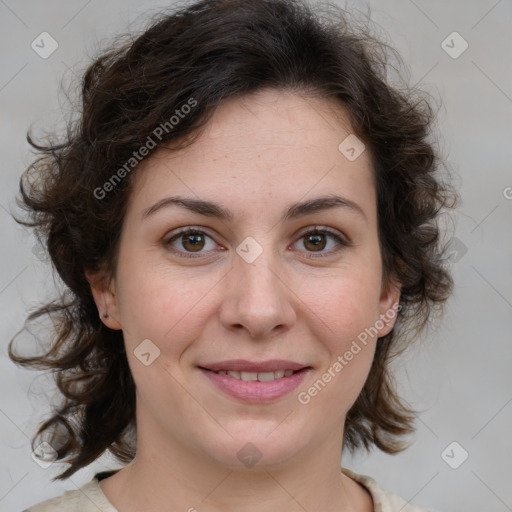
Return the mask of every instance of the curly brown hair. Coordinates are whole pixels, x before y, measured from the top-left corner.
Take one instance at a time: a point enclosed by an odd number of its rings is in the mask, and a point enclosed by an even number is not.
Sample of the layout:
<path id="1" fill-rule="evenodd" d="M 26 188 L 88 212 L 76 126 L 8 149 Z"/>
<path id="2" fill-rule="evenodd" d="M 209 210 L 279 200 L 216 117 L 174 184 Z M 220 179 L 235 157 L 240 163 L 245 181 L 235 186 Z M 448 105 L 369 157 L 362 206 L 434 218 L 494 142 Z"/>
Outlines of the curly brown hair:
<path id="1" fill-rule="evenodd" d="M 39 155 L 20 178 L 20 205 L 30 216 L 16 221 L 33 228 L 45 247 L 66 289 L 57 299 L 28 315 L 27 323 L 49 314 L 56 329 L 46 354 L 28 357 L 15 354 L 9 342 L 9 356 L 15 363 L 39 369 L 52 369 L 62 400 L 32 439 L 32 448 L 40 435 L 45 434 L 61 460 L 71 465 L 53 480 L 67 478 L 109 450 L 121 462 L 131 462 L 136 450 L 135 387 L 126 356 L 122 331 L 111 330 L 102 323 L 84 270 L 105 268 L 114 274 L 123 220 L 135 172 L 119 171 L 149 137 L 175 150 L 192 144 L 222 101 L 270 87 L 337 99 L 349 114 L 353 130 L 371 154 L 377 191 L 378 231 L 385 283 L 394 274 L 401 284 L 400 308 L 394 329 L 379 340 L 371 369 L 362 391 L 346 417 L 343 446 L 351 450 L 375 446 L 390 454 L 404 449 L 403 436 L 413 432 L 414 411 L 398 396 L 388 362 L 422 331 L 452 292 L 453 281 L 445 265 L 438 214 L 456 205 L 459 197 L 440 172 L 444 167 L 432 140 L 433 108 L 420 92 L 410 87 L 390 86 L 387 76 L 392 49 L 373 37 L 369 28 L 352 22 L 347 12 L 327 3 L 313 11 L 303 0 L 203 0 L 161 15 L 136 39 L 114 43 L 89 66 L 82 79 L 80 118 L 68 122 L 67 135 L 59 141 L 51 137 L 43 144 L 36 143 L 28 132 L 27 139 Z M 197 104 L 173 126 L 167 122 L 155 138 L 155 131 L 192 98 Z M 112 183 L 115 170 L 119 179 Z"/>

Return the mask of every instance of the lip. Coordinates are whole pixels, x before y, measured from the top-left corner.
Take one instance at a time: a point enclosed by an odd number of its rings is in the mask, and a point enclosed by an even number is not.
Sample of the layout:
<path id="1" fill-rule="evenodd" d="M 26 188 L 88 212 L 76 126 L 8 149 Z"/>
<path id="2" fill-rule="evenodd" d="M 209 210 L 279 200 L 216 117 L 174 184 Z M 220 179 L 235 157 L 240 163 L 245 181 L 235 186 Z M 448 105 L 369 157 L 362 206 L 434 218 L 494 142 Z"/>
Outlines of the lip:
<path id="1" fill-rule="evenodd" d="M 245 381 L 234 378 L 228 375 L 224 375 L 218 374 L 213 371 L 203 368 L 199 368 L 202 373 L 218 388 L 226 394 L 241 401 L 248 403 L 262 403 L 276 400 L 296 389 L 312 369 L 303 367 L 290 376 L 270 381 Z"/>
<path id="2" fill-rule="evenodd" d="M 298 371 L 310 367 L 308 365 L 288 360 L 280 360 L 276 359 L 259 362 L 255 362 L 242 359 L 237 359 L 199 365 L 199 368 L 214 371 L 214 372 L 223 370 L 230 371 L 263 372 L 268 372 L 282 370 L 291 370 Z"/>

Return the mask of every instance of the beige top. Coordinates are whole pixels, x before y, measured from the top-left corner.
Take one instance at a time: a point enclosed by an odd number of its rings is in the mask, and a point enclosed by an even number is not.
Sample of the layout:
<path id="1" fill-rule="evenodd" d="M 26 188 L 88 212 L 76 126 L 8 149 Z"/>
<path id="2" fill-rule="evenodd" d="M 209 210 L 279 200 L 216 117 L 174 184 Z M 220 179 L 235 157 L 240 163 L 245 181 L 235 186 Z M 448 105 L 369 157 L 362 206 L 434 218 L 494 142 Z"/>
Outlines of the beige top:
<path id="1" fill-rule="evenodd" d="M 65 491 L 61 496 L 50 499 L 30 507 L 22 512 L 119 512 L 108 500 L 99 486 L 99 480 L 108 477 L 116 471 L 109 471 L 96 474 L 92 480 L 77 490 Z M 404 500 L 395 494 L 381 489 L 371 477 L 357 474 L 343 467 L 342 472 L 365 487 L 371 495 L 375 506 L 374 512 L 435 512 L 428 509 L 420 508 L 410 505 Z"/>

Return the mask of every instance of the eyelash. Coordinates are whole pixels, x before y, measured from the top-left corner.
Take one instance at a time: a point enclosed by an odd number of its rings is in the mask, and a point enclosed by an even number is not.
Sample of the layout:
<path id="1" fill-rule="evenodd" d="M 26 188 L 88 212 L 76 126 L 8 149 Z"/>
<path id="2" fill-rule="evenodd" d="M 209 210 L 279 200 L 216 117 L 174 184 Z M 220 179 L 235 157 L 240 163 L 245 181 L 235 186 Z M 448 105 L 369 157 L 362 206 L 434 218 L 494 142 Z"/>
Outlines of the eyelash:
<path id="1" fill-rule="evenodd" d="M 315 253 L 313 251 L 311 256 L 305 256 L 309 259 L 315 259 L 329 256 L 341 250 L 345 247 L 353 245 L 336 232 L 327 228 L 323 228 L 319 229 L 316 227 L 301 234 L 297 241 L 309 235 L 321 235 L 323 234 L 331 236 L 341 247 L 337 249 L 329 251 L 326 253 Z M 192 234 L 197 234 L 204 235 L 213 240 L 207 233 L 199 229 L 189 227 L 179 231 L 164 241 L 165 247 L 172 252 L 177 253 L 182 257 L 192 259 L 203 257 L 204 253 L 193 253 L 180 251 L 170 247 L 173 242 L 182 236 Z"/>

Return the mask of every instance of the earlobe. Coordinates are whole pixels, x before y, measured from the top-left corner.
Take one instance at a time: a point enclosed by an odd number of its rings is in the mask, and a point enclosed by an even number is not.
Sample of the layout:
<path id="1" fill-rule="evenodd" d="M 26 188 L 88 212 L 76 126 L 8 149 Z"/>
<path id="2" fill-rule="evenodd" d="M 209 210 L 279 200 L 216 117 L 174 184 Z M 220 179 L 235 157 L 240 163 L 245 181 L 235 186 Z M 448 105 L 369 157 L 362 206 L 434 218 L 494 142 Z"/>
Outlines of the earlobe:
<path id="1" fill-rule="evenodd" d="M 385 289 L 383 289 L 380 299 L 380 306 L 378 326 L 379 328 L 378 337 L 382 337 L 388 334 L 394 328 L 400 307 L 401 284 L 393 275 L 389 280 Z"/>
<path id="2" fill-rule="evenodd" d="M 120 320 L 115 291 L 115 282 L 102 271 L 96 271 L 86 270 L 85 275 L 90 285 L 92 294 L 98 309 L 98 313 L 103 323 L 111 329 L 118 330 L 122 328 Z"/>

